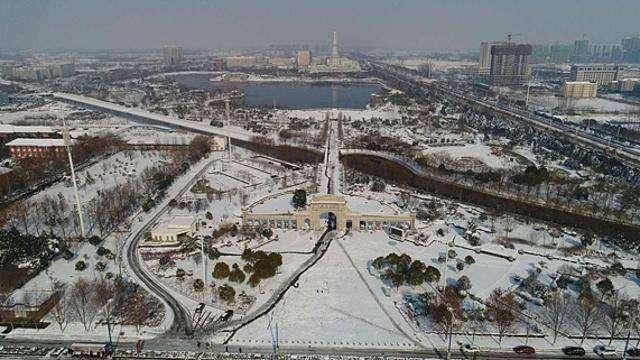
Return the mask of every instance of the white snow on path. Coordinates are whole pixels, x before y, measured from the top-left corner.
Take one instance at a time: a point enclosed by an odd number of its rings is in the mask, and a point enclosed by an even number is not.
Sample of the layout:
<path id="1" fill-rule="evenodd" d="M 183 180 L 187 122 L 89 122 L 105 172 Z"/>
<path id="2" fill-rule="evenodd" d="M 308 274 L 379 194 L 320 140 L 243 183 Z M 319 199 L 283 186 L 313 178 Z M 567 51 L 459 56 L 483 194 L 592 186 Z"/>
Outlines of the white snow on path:
<path id="1" fill-rule="evenodd" d="M 351 265 L 348 259 L 337 244 L 331 244 L 326 255 L 312 268 L 301 276 L 298 288 L 292 287 L 271 313 L 260 318 L 239 331 L 229 342 L 234 345 L 271 344 L 271 334 L 268 329 L 269 319 L 278 324 L 279 344 L 284 345 L 311 345 L 321 347 L 345 347 L 416 348 L 412 341 L 406 338 L 401 332 L 397 330 L 372 297 L 367 288 Z"/>

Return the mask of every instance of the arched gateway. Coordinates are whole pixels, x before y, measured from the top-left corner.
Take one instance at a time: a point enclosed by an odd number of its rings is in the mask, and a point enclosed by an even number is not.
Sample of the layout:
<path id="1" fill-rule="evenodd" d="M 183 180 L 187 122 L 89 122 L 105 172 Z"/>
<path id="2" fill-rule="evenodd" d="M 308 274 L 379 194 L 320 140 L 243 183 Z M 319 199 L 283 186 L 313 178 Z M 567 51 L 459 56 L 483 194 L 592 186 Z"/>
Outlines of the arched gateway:
<path id="1" fill-rule="evenodd" d="M 328 226 L 340 231 L 347 229 L 360 230 L 382 228 L 404 224 L 411 229 L 415 229 L 415 215 L 411 214 L 402 215 L 367 214 L 351 212 L 344 197 L 337 195 L 315 195 L 304 210 L 282 213 L 255 213 L 243 208 L 243 222 L 251 224 L 274 228 L 311 229 L 320 231 L 325 230 Z"/>

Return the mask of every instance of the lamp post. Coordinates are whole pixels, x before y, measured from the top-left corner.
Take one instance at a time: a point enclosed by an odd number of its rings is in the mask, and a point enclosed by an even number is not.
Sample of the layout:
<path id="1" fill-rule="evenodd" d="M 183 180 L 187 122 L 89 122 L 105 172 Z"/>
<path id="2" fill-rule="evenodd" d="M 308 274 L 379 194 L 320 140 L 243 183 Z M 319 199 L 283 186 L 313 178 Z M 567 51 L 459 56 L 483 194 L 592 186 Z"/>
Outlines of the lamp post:
<path id="1" fill-rule="evenodd" d="M 71 141 L 68 129 L 64 120 L 63 121 L 63 139 L 67 153 L 72 181 L 74 188 L 74 194 L 76 205 L 76 210 L 78 218 L 80 228 L 81 232 L 81 237 L 84 238 L 86 234 L 85 233 L 84 222 L 82 214 L 81 205 L 78 190 L 73 160 L 71 150 Z"/>

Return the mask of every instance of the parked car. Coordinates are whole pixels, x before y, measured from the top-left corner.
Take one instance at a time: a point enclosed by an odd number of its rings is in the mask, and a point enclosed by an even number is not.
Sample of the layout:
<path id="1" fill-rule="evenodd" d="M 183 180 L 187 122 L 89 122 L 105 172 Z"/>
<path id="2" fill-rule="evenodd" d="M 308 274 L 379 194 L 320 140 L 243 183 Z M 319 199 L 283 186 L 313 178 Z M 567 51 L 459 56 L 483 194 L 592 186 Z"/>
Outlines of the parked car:
<path id="1" fill-rule="evenodd" d="M 640 357 L 640 348 L 628 348 L 626 354 L 633 357 Z"/>
<path id="2" fill-rule="evenodd" d="M 533 347 L 526 345 L 521 345 L 513 348 L 513 351 L 518 354 L 533 354 L 535 353 L 535 349 Z"/>
<path id="3" fill-rule="evenodd" d="M 461 346 L 461 351 L 464 353 L 476 353 L 480 351 L 478 347 L 467 343 Z"/>
<path id="4" fill-rule="evenodd" d="M 563 353 L 567 355 L 574 356 L 584 356 L 586 353 L 585 349 L 581 347 L 575 346 L 569 346 L 562 349 Z"/>
<path id="5" fill-rule="evenodd" d="M 594 353 L 604 358 L 618 357 L 617 356 L 617 352 L 615 348 L 613 348 L 607 347 L 603 345 L 597 345 L 594 349 Z"/>

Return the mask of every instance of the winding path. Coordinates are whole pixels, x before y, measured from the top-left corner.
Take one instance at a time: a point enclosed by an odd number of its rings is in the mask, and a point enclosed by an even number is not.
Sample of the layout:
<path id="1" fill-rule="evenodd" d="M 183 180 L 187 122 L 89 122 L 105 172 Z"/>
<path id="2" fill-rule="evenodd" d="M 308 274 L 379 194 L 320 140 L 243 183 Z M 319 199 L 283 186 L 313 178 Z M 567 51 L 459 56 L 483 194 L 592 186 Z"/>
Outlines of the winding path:
<path id="1" fill-rule="evenodd" d="M 165 335 L 183 333 L 187 335 L 193 334 L 193 325 L 184 304 L 181 304 L 160 282 L 154 275 L 150 273 L 143 264 L 139 254 L 137 250 L 140 242 L 146 232 L 150 230 L 157 220 L 166 212 L 170 199 L 182 196 L 210 166 L 214 162 L 219 159 L 211 159 L 204 164 L 202 168 L 192 175 L 185 185 L 181 187 L 177 193 L 172 196 L 167 195 L 163 201 L 162 205 L 154 210 L 154 215 L 146 220 L 144 224 L 136 231 L 131 234 L 125 245 L 126 256 L 128 265 L 135 277 L 151 292 L 163 301 L 170 309 L 173 313 L 173 321 L 171 326 Z"/>

